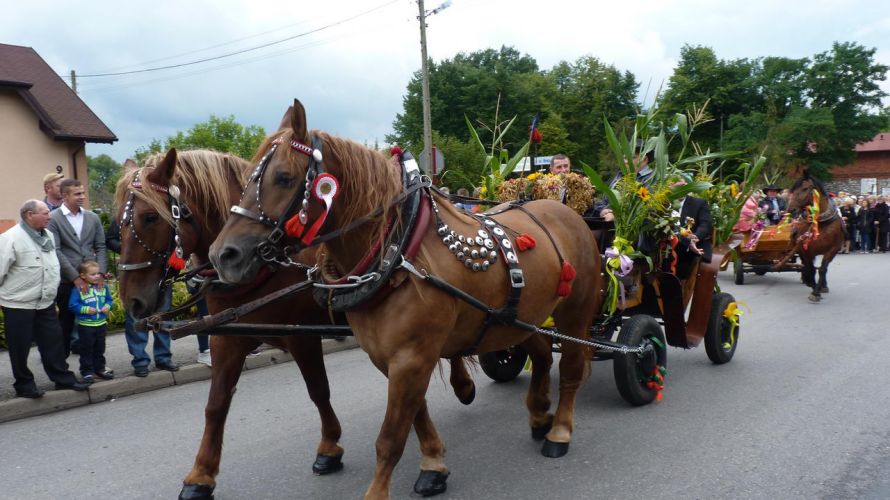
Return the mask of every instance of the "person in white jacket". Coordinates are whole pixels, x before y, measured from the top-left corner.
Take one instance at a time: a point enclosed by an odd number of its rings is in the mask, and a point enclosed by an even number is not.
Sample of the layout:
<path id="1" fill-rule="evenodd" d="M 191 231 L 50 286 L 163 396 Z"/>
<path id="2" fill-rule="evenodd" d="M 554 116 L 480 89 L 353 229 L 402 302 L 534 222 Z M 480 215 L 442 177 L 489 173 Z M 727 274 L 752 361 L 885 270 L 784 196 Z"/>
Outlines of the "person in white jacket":
<path id="1" fill-rule="evenodd" d="M 46 231 L 50 218 L 50 211 L 44 202 L 33 199 L 25 202 L 20 210 L 21 222 L 0 235 L 0 306 L 3 312 L 8 351 L 15 380 L 14 385 L 17 396 L 28 398 L 40 398 L 44 393 L 37 386 L 27 363 L 32 341 L 37 344 L 45 372 L 55 384 L 56 389 L 86 390 L 87 386 L 79 382 L 68 368 L 61 331 L 55 309 L 55 299 L 60 277 L 60 268 L 52 235 Z"/>

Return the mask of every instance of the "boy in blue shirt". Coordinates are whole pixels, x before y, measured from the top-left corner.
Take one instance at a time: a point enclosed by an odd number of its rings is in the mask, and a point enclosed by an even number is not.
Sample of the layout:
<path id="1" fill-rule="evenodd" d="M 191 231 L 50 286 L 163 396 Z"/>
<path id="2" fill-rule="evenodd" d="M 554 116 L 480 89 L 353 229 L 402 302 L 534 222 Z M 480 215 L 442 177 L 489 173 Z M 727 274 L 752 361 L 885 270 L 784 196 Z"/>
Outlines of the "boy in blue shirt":
<path id="1" fill-rule="evenodd" d="M 78 349 L 80 357 L 80 370 L 84 383 L 93 383 L 94 375 L 103 379 L 109 380 L 114 378 L 113 371 L 106 368 L 105 363 L 106 330 L 107 316 L 113 304 L 113 300 L 109 287 L 104 284 L 104 276 L 101 272 L 98 263 L 88 260 L 81 263 L 78 270 L 81 278 L 89 284 L 86 292 L 80 292 L 75 288 L 71 294 L 68 306 L 70 311 L 76 315 L 75 319 L 80 337 Z"/>

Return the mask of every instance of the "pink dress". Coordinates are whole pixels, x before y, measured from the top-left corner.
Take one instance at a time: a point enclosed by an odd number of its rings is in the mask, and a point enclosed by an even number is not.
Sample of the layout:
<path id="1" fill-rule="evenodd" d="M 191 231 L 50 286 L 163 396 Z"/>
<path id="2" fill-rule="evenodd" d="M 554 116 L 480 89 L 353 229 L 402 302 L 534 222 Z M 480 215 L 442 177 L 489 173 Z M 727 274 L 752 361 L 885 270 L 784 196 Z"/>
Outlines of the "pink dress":
<path id="1" fill-rule="evenodd" d="M 734 232 L 747 232 L 751 230 L 754 222 L 759 211 L 758 202 L 753 197 L 749 197 L 743 206 L 740 212 L 740 217 L 738 222 L 733 229 Z"/>

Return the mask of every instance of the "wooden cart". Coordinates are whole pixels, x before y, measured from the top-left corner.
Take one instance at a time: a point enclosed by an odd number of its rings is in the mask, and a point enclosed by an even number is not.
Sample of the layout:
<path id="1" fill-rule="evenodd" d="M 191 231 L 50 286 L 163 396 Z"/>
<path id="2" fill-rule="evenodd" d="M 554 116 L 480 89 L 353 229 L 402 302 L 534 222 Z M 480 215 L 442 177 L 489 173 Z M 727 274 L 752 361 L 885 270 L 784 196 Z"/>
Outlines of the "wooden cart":
<path id="1" fill-rule="evenodd" d="M 767 226 L 753 245 L 751 243 L 752 239 L 756 237 L 755 232 L 738 233 L 738 236 L 743 238 L 742 244 L 737 247 L 734 262 L 735 283 L 739 285 L 744 284 L 744 275 L 749 272 L 761 276 L 769 272 L 800 272 L 803 267 L 794 257 L 780 268 L 775 268 L 776 264 L 780 261 L 793 249 L 792 224 L 785 224 L 776 226 Z"/>

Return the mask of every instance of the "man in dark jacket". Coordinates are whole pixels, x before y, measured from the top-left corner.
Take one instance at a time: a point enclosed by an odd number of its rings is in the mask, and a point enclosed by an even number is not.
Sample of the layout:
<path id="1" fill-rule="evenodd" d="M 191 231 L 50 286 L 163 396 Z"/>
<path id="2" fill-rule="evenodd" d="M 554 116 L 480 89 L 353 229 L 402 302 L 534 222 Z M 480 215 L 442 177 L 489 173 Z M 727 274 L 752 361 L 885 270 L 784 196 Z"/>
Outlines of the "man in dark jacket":
<path id="1" fill-rule="evenodd" d="M 787 208 L 786 200 L 778 196 L 779 188 L 773 185 L 768 185 L 763 190 L 766 196 L 760 201 L 760 209 L 766 213 L 769 224 L 774 225 L 779 224 Z"/>
<path id="2" fill-rule="evenodd" d="M 681 200 L 680 217 L 680 223 L 682 227 L 686 227 L 688 218 L 692 218 L 691 233 L 685 236 L 680 236 L 677 248 L 678 261 L 677 268 L 677 276 L 682 279 L 688 278 L 696 258 L 701 257 L 702 262 L 710 262 L 712 258 L 712 239 L 713 225 L 710 211 L 707 201 L 698 197 L 687 196 Z"/>

